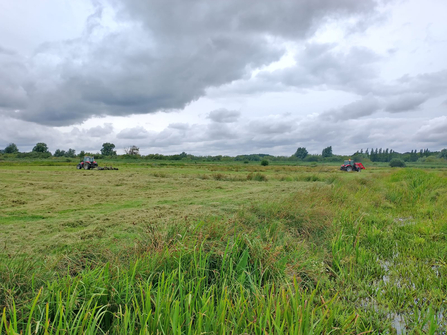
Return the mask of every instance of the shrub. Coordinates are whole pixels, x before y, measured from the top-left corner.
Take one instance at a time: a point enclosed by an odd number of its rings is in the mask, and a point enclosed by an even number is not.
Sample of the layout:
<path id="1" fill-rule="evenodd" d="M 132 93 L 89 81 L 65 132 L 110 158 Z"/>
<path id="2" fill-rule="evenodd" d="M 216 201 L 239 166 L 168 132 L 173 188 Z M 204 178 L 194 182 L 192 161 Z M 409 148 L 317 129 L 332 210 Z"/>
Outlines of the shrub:
<path id="1" fill-rule="evenodd" d="M 405 167 L 406 165 L 404 161 L 400 159 L 395 158 L 391 160 L 389 164 L 391 168 L 392 167 Z"/>
<path id="2" fill-rule="evenodd" d="M 261 163 L 262 166 L 268 166 L 269 165 L 269 161 L 267 160 L 262 160 Z"/>

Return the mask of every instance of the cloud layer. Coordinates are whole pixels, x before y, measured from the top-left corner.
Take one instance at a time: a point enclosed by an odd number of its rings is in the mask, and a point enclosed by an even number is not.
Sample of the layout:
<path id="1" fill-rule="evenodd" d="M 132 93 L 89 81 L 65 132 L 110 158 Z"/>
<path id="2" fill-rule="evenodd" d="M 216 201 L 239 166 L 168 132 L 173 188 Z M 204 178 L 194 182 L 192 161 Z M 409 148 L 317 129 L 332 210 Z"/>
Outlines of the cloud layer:
<path id="1" fill-rule="evenodd" d="M 47 141 L 52 148 L 99 151 L 103 142 L 114 142 L 118 149 L 137 144 L 143 153 L 155 152 L 170 153 L 185 151 L 197 154 L 236 154 L 262 151 L 274 154 L 292 154 L 300 145 L 319 153 L 324 146 L 331 145 L 339 152 L 348 153 L 366 147 L 391 147 L 396 150 L 412 150 L 416 145 L 438 149 L 447 144 L 444 139 L 447 108 L 447 70 L 439 55 L 447 55 L 447 42 L 433 37 L 443 35 L 443 19 L 429 24 L 424 39 L 403 32 L 425 16 L 415 12 L 412 19 L 396 19 L 403 11 L 400 6 L 416 7 L 417 0 L 409 0 L 407 4 L 375 0 L 318 0 L 287 0 L 247 2 L 237 0 L 195 1 L 171 0 L 168 6 L 165 0 L 93 0 L 94 9 L 85 19 L 83 33 L 64 39 L 42 38 L 38 47 L 30 55 L 0 43 L 0 116 L 3 126 L 0 135 L 0 147 L 14 141 L 21 150 L 29 150 L 36 142 Z M 430 10 L 434 21 L 443 6 L 435 3 L 422 9 Z M 146 120 L 124 125 L 115 120 L 136 119 L 136 115 L 148 115 Z M 51 32 L 52 23 L 41 21 Z M 419 32 L 421 23 L 413 28 Z M 159 124 L 153 123 L 155 114 Z"/>
<path id="2" fill-rule="evenodd" d="M 108 3 L 115 11 L 115 19 L 121 25 L 119 29 L 111 29 L 103 23 L 104 6 L 98 4 L 95 12 L 87 18 L 84 34 L 78 38 L 54 43 L 44 43 L 28 58 L 21 57 L 9 50 L 0 49 L 0 65 L 3 80 L 0 89 L 0 112 L 10 117 L 52 126 L 64 126 L 79 123 L 93 116 L 106 115 L 117 116 L 150 113 L 162 110 L 180 109 L 205 94 L 206 88 L 215 87 L 249 76 L 252 70 L 269 64 L 280 59 L 285 52 L 285 43 L 301 41 L 316 31 L 325 21 L 346 18 L 361 18 L 373 14 L 377 3 L 371 0 L 347 0 L 335 2 L 331 0 L 309 1 L 261 1 L 256 4 L 234 0 L 203 1 L 173 1 L 168 5 L 162 0 L 133 0 Z M 320 66 L 327 62 L 322 49 L 315 47 L 308 49 L 312 55 L 323 54 L 313 68 L 308 69 L 308 77 L 312 71 L 325 72 L 325 68 Z"/>

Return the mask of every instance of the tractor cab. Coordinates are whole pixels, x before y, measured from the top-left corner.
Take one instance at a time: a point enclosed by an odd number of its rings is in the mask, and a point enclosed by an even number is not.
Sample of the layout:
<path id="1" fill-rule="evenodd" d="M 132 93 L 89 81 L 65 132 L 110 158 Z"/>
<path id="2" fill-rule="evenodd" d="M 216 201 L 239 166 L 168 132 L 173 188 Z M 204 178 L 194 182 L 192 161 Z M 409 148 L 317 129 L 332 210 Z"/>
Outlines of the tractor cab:
<path id="1" fill-rule="evenodd" d="M 86 156 L 85 155 L 83 162 L 87 162 L 92 163 L 94 162 L 94 157 Z"/>
<path id="2" fill-rule="evenodd" d="M 350 165 L 354 165 L 355 164 L 354 161 L 350 160 L 345 160 L 344 163 L 344 165 L 347 165 L 345 166 Z"/>

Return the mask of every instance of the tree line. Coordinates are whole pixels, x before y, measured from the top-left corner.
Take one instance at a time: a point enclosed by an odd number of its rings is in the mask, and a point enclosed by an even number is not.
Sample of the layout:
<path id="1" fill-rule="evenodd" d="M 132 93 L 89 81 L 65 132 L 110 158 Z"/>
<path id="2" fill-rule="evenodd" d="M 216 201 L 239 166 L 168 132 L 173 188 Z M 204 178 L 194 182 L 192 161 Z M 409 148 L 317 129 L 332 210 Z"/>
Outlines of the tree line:
<path id="1" fill-rule="evenodd" d="M 24 153 L 19 152 L 17 145 L 12 142 L 2 150 L 0 150 L 0 154 L 11 154 L 18 158 L 47 158 L 51 157 L 82 158 L 87 155 L 99 158 L 111 157 L 115 157 L 119 159 L 132 158 L 136 159 L 141 158 L 151 160 L 185 160 L 218 161 L 232 161 L 255 162 L 267 160 L 268 161 L 301 161 L 314 162 L 323 161 L 334 162 L 342 160 L 349 157 L 359 162 L 365 161 L 378 162 L 389 162 L 394 159 L 399 159 L 405 162 L 414 162 L 419 161 L 423 162 L 435 158 L 442 158 L 447 159 L 447 148 L 440 151 L 430 151 L 429 149 L 411 150 L 410 152 L 400 153 L 391 149 L 375 148 L 357 151 L 350 156 L 333 154 L 331 146 L 324 148 L 320 154 L 309 154 L 305 147 L 298 147 L 295 153 L 290 156 L 275 156 L 267 154 L 254 154 L 231 156 L 218 155 L 214 156 L 199 156 L 188 154 L 184 152 L 172 155 L 155 154 L 141 155 L 137 146 L 131 146 L 125 149 L 125 154 L 121 155 L 117 155 L 115 144 L 107 142 L 103 144 L 99 152 L 93 153 L 82 151 L 77 155 L 75 150 L 70 148 L 67 150 L 56 149 L 53 155 L 50 151 L 46 143 L 40 142 L 33 147 L 32 152 Z"/>
<path id="2" fill-rule="evenodd" d="M 429 149 L 411 150 L 410 152 L 400 153 L 388 148 L 385 149 L 381 148 L 370 149 L 372 150 L 366 149 L 365 151 L 361 150 L 354 153 L 353 158 L 364 159 L 366 158 L 373 162 L 389 162 L 395 159 L 399 159 L 405 162 L 414 162 L 418 161 L 425 162 L 429 157 L 436 158 L 442 158 L 447 159 L 447 148 L 440 151 L 430 151 Z"/>

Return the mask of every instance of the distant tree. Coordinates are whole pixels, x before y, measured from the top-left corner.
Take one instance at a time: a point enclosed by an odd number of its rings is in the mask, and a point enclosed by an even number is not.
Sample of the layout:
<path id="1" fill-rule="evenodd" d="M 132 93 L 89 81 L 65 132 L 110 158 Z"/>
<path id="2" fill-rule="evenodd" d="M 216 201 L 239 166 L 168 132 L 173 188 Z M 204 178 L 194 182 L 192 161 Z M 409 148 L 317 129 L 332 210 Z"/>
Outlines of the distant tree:
<path id="1" fill-rule="evenodd" d="M 308 154 L 308 152 L 306 148 L 304 147 L 299 147 L 296 151 L 294 155 L 296 157 L 301 160 L 304 160 Z"/>
<path id="2" fill-rule="evenodd" d="M 85 151 L 82 150 L 78 155 L 81 159 L 82 158 L 85 156 Z"/>
<path id="3" fill-rule="evenodd" d="M 439 158 L 442 158 L 447 159 L 447 149 L 442 149 L 438 155 Z"/>
<path id="4" fill-rule="evenodd" d="M 261 165 L 264 166 L 268 166 L 269 165 L 269 161 L 264 159 L 264 160 L 261 161 Z"/>
<path id="5" fill-rule="evenodd" d="M 332 151 L 332 147 L 330 146 L 328 147 L 324 149 L 323 148 L 322 155 L 323 158 L 330 157 L 333 155 Z"/>
<path id="6" fill-rule="evenodd" d="M 101 154 L 105 156 L 114 156 L 116 155 L 116 151 L 112 150 L 116 147 L 115 146 L 113 143 L 103 143 L 101 151 Z"/>
<path id="7" fill-rule="evenodd" d="M 57 149 L 54 153 L 54 157 L 63 157 L 65 155 L 65 151 L 63 150 Z"/>
<path id="8" fill-rule="evenodd" d="M 17 144 L 11 143 L 4 149 L 4 153 L 18 153 L 19 151 L 16 145 Z"/>
<path id="9" fill-rule="evenodd" d="M 418 155 L 417 150 L 412 150 L 410 154 L 410 161 L 413 162 L 417 161 L 418 159 Z"/>
<path id="10" fill-rule="evenodd" d="M 139 148 L 134 145 L 132 146 L 128 147 L 130 148 L 125 149 L 125 153 L 128 155 L 136 156 L 139 155 Z M 181 156 L 179 155 L 178 155 L 176 156 Z M 186 154 L 185 155 L 186 157 Z"/>
<path id="11" fill-rule="evenodd" d="M 65 151 L 65 157 L 74 158 L 76 156 L 76 152 L 75 150 L 70 148 L 66 153 Z"/>
<path id="12" fill-rule="evenodd" d="M 34 152 L 45 153 L 49 153 L 47 144 L 40 142 L 36 144 L 32 150 Z"/>

